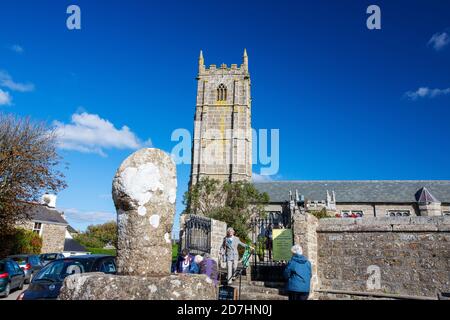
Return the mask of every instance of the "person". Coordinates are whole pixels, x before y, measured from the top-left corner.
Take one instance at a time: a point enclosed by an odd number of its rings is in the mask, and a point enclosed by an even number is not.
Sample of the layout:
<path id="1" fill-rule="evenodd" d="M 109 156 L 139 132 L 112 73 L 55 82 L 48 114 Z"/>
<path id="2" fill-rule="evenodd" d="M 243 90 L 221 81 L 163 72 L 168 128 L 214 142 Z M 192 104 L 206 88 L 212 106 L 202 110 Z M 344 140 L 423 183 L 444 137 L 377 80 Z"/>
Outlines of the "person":
<path id="1" fill-rule="evenodd" d="M 188 249 L 183 249 L 178 259 L 176 266 L 176 272 L 179 273 L 192 273 L 194 267 L 196 266 L 193 266 L 194 262 L 194 258 L 195 257 L 190 254 Z"/>
<path id="2" fill-rule="evenodd" d="M 311 264 L 308 260 L 303 254 L 302 249 L 300 245 L 294 245 L 291 249 L 293 256 L 286 267 L 284 272 L 284 276 L 287 280 L 287 284 L 286 288 L 288 292 L 289 296 L 289 300 L 307 300 L 309 295 L 310 290 L 311 272 Z"/>
<path id="3" fill-rule="evenodd" d="M 213 282 L 216 287 L 218 283 L 218 267 L 217 262 L 213 259 L 211 258 L 209 254 L 204 254 L 204 256 L 198 256 L 194 257 L 196 258 L 195 262 L 198 263 L 199 267 L 199 273 L 207 275 Z"/>
<path id="4" fill-rule="evenodd" d="M 201 255 L 196 255 L 193 260 L 189 269 L 189 273 L 194 274 L 199 274 L 200 272 L 200 263 L 203 259 Z"/>
<path id="5" fill-rule="evenodd" d="M 246 244 L 240 241 L 238 237 L 234 236 L 235 232 L 233 228 L 227 228 L 227 234 L 223 241 L 220 251 L 220 253 L 223 257 L 223 258 L 227 265 L 227 275 L 228 285 L 232 284 L 234 274 L 238 266 L 239 258 L 238 246 L 246 247 Z"/>
<path id="6" fill-rule="evenodd" d="M 266 248 L 268 251 L 269 259 L 271 262 L 272 258 L 273 240 L 273 229 L 272 224 L 269 224 L 269 225 L 265 232 L 266 242 Z"/>

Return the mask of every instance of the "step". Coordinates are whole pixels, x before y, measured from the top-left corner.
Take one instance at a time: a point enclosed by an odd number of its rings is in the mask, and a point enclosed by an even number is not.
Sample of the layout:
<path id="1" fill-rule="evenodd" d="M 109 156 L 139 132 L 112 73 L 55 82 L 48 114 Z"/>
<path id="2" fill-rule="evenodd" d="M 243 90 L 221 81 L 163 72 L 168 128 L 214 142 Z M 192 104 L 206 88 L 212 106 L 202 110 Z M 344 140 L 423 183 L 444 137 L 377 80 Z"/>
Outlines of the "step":
<path id="1" fill-rule="evenodd" d="M 286 285 L 286 283 L 284 282 L 263 281 L 242 281 L 242 283 L 244 283 L 247 285 L 263 287 L 274 288 L 284 288 Z"/>
<path id="2" fill-rule="evenodd" d="M 272 288 L 268 287 L 256 286 L 242 285 L 241 288 L 241 292 L 244 293 L 257 293 L 270 294 L 281 295 L 285 294 L 285 292 L 284 288 Z M 239 285 L 237 284 L 233 284 L 232 286 L 238 289 L 239 289 Z"/>
<path id="3" fill-rule="evenodd" d="M 288 300 L 288 296 L 278 295 L 273 294 L 255 293 L 248 293 L 242 292 L 241 295 L 240 299 L 243 300 Z"/>

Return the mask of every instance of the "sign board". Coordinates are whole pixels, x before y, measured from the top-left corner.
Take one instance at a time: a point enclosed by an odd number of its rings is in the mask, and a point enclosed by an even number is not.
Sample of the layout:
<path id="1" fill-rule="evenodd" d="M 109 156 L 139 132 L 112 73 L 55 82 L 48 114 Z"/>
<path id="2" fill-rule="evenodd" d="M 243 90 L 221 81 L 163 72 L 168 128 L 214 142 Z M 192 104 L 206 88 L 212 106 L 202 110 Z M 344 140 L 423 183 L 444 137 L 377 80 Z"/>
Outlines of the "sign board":
<path id="1" fill-rule="evenodd" d="M 218 300 L 238 300 L 237 295 L 237 289 L 231 286 L 220 286 L 219 289 L 219 295 Z"/>
<path id="2" fill-rule="evenodd" d="M 293 238 L 292 229 L 273 229 L 272 233 L 273 235 L 273 261 L 279 261 L 283 260 L 288 261 L 292 258 L 291 248 L 293 244 Z"/>

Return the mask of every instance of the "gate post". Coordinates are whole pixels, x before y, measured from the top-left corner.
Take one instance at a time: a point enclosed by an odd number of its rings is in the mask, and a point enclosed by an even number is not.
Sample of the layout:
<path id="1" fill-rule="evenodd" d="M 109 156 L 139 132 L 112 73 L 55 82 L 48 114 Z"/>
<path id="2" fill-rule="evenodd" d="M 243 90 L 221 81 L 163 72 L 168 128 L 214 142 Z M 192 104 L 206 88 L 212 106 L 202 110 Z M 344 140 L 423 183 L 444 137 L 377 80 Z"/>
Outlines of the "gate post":
<path id="1" fill-rule="evenodd" d="M 304 254 L 308 259 L 311 263 L 312 269 L 311 288 L 310 295 L 310 299 L 316 299 L 318 294 L 314 292 L 320 288 L 320 280 L 318 277 L 318 256 L 317 229 L 319 221 L 316 217 L 308 213 L 303 214 L 297 213 L 293 215 L 293 223 L 294 243 L 301 245 Z"/>

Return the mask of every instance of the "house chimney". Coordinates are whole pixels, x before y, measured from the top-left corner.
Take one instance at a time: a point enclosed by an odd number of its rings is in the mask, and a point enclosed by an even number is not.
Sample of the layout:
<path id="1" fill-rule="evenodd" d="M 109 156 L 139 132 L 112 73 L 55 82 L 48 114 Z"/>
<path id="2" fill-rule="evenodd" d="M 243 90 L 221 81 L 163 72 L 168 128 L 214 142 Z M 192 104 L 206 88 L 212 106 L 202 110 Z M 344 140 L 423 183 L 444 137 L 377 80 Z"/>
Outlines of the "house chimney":
<path id="1" fill-rule="evenodd" d="M 47 206 L 51 208 L 56 208 L 56 204 L 57 196 L 52 194 L 44 194 L 42 197 L 42 203 Z"/>

